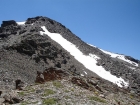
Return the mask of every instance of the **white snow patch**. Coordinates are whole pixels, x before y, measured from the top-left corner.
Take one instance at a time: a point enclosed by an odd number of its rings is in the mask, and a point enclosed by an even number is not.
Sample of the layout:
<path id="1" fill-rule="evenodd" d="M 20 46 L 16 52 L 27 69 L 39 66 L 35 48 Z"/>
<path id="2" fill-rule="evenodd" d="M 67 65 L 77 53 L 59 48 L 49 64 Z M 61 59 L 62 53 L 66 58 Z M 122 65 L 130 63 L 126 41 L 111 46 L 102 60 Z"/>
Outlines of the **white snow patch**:
<path id="1" fill-rule="evenodd" d="M 82 73 L 81 76 L 84 76 Z"/>
<path id="2" fill-rule="evenodd" d="M 25 25 L 25 23 L 26 21 L 22 22 L 15 22 L 19 25 Z"/>
<path id="3" fill-rule="evenodd" d="M 89 45 L 96 48 L 96 46 L 86 43 Z"/>
<path id="4" fill-rule="evenodd" d="M 63 38 L 60 34 L 56 33 L 51 33 L 47 30 L 45 26 L 40 27 L 46 32 L 44 32 L 40 31 L 41 36 L 42 35 L 46 34 L 47 35 L 52 39 L 62 46 L 65 49 L 72 55 L 76 58 L 75 59 L 82 63 L 85 67 L 93 72 L 94 72 L 101 77 L 107 80 L 116 84 L 120 87 L 127 87 L 129 84 L 122 79 L 121 77 L 119 78 L 113 75 L 108 71 L 105 70 L 102 66 L 98 66 L 96 65 L 97 61 L 94 59 L 97 57 L 94 58 L 95 55 L 91 54 L 88 56 L 84 55 L 75 45 Z"/>
<path id="5" fill-rule="evenodd" d="M 87 72 L 85 71 L 84 72 L 87 76 Z"/>
<path id="6" fill-rule="evenodd" d="M 125 58 L 125 56 L 124 55 L 112 53 L 104 50 L 100 49 L 101 51 L 107 54 L 108 54 L 113 58 L 117 58 L 127 62 L 135 66 L 138 66 L 138 64 Z"/>
<path id="7" fill-rule="evenodd" d="M 128 67 L 133 70 L 137 68 L 132 67 Z"/>

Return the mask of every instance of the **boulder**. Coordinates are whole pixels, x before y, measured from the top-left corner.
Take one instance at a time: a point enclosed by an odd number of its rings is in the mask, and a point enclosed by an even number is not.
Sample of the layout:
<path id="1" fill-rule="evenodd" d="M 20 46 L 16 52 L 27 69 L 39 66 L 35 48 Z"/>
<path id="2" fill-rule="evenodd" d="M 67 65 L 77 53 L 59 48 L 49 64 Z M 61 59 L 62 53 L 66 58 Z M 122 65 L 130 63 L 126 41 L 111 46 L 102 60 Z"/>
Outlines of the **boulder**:
<path id="1" fill-rule="evenodd" d="M 23 83 L 22 81 L 18 79 L 18 80 L 15 81 L 16 85 L 16 89 L 21 90 L 23 90 L 24 85 L 24 81 Z"/>

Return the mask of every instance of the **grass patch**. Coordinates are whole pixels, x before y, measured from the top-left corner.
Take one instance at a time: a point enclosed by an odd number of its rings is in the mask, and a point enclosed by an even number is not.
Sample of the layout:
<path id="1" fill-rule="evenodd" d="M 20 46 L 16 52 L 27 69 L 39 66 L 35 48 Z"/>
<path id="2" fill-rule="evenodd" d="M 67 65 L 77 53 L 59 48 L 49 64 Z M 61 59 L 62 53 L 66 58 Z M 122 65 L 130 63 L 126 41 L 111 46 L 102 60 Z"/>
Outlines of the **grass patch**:
<path id="1" fill-rule="evenodd" d="M 74 92 L 74 88 L 69 89 Z"/>
<path id="2" fill-rule="evenodd" d="M 52 105 L 57 103 L 57 100 L 53 98 L 48 98 L 43 100 L 43 105 Z"/>
<path id="3" fill-rule="evenodd" d="M 93 93 L 98 96 L 100 94 L 98 93 L 100 92 L 96 91 Z"/>
<path id="4" fill-rule="evenodd" d="M 65 90 L 66 93 L 71 92 L 69 90 Z"/>
<path id="5" fill-rule="evenodd" d="M 103 103 L 106 103 L 106 101 L 98 97 L 92 96 L 88 98 L 91 100 L 92 100 Z"/>
<path id="6" fill-rule="evenodd" d="M 55 93 L 56 92 L 50 89 L 46 89 L 45 91 L 44 89 L 44 93 L 43 96 L 47 96 Z"/>
<path id="7" fill-rule="evenodd" d="M 33 88 L 28 91 L 30 93 L 31 92 L 35 92 L 35 88 L 34 90 Z"/>
<path id="8" fill-rule="evenodd" d="M 58 88 L 63 88 L 63 86 L 60 81 L 55 81 L 54 80 L 53 85 Z"/>
<path id="9" fill-rule="evenodd" d="M 132 99 L 134 99 L 134 94 L 130 94 L 129 98 L 130 97 Z"/>
<path id="10" fill-rule="evenodd" d="M 23 91 L 19 92 L 19 95 L 22 96 L 35 92 L 35 89 L 30 87 L 27 88 L 27 86 L 25 91 Z"/>
<path id="11" fill-rule="evenodd" d="M 38 103 L 38 101 L 34 102 L 32 102 L 33 105 Z"/>
<path id="12" fill-rule="evenodd" d="M 25 101 L 20 104 L 21 105 L 28 105 L 29 103 Z"/>
<path id="13" fill-rule="evenodd" d="M 21 96 L 24 96 L 25 94 L 25 92 L 19 92 L 20 97 Z"/>
<path id="14" fill-rule="evenodd" d="M 30 86 L 27 86 L 25 89 L 27 94 L 28 93 L 35 92 L 35 89 Z"/>

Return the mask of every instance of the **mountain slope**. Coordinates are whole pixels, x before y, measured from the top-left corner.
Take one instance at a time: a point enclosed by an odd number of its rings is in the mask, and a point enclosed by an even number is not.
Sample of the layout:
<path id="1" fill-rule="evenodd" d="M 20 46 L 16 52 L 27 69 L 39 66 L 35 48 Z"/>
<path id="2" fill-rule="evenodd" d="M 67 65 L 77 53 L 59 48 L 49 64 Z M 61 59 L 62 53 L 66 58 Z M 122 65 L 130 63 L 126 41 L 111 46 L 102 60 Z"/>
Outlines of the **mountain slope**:
<path id="1" fill-rule="evenodd" d="M 90 45 L 84 42 L 78 37 L 75 35 L 68 29 L 60 23 L 46 17 L 39 16 L 34 18 L 29 18 L 24 22 L 17 22 L 13 20 L 9 21 L 3 21 L 3 22 L 0 28 L 0 78 L 0 83 L 1 89 L 15 89 L 15 80 L 21 80 L 28 85 L 34 83 L 35 81 L 42 82 L 50 80 L 50 78 L 54 79 L 54 77 L 60 76 L 59 71 L 65 76 L 69 77 L 73 76 L 85 78 L 92 80 L 92 78 L 100 78 L 103 83 L 106 86 L 100 87 L 104 88 L 108 86 L 110 87 L 118 85 L 120 87 L 115 87 L 117 88 L 121 87 L 138 95 L 140 95 L 140 61 L 133 58 L 129 56 L 111 53 Z M 43 73 L 43 79 L 38 78 L 38 73 Z M 56 70 L 51 73 L 46 71 L 50 70 L 51 67 Z M 51 77 L 49 78 L 44 76 L 46 75 Z"/>

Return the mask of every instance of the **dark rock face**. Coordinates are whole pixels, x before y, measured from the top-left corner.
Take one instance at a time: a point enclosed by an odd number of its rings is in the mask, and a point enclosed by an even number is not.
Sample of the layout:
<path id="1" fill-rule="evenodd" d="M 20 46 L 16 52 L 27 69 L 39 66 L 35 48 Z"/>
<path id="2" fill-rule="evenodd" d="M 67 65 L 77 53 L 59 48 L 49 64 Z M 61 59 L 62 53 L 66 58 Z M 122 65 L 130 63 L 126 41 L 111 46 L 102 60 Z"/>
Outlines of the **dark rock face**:
<path id="1" fill-rule="evenodd" d="M 24 82 L 22 82 L 22 81 L 18 79 L 18 80 L 15 81 L 16 85 L 16 89 L 21 90 L 22 90 L 22 89 L 24 86 Z"/>
<path id="2" fill-rule="evenodd" d="M 14 21 L 4 21 L 1 26 L 0 29 L 0 54 L 1 58 L 0 67 L 2 70 L 0 75 L 8 75 L 4 72 L 7 71 L 11 73 L 8 81 L 13 81 L 17 80 L 17 76 L 14 75 L 18 75 L 23 78 L 21 80 L 25 81 L 23 82 L 27 81 L 30 83 L 34 81 L 44 82 L 46 77 L 44 76 L 52 73 L 53 75 L 58 73 L 50 72 L 48 72 L 45 74 L 44 70 L 51 68 L 54 68 L 59 69 L 65 71 L 70 75 L 77 76 L 81 75 L 85 70 L 87 73 L 86 77 L 98 76 L 89 70 L 88 70 L 72 56 L 64 49 L 59 44 L 55 42 L 48 36 L 41 36 L 39 31 L 43 31 L 41 27 L 41 26 L 45 26 L 48 30 L 49 31 L 55 33 L 59 33 L 67 40 L 76 45 L 83 54 L 88 55 L 91 53 L 96 55 L 102 59 L 99 59 L 97 65 L 103 67 L 112 74 L 118 77 L 120 77 L 127 81 L 129 81 L 129 88 L 133 90 L 137 93 L 140 94 L 140 87 L 139 83 L 140 79 L 140 72 L 139 70 L 135 70 L 135 71 L 128 67 L 134 67 L 134 66 L 126 62 L 120 60 L 116 58 L 112 58 L 108 55 L 104 53 L 99 49 L 98 48 L 89 46 L 87 43 L 83 42 L 80 38 L 75 35 L 68 29 L 60 23 L 57 22 L 51 19 L 46 17 L 38 16 L 39 17 L 29 18 L 26 20 L 25 25 L 19 25 Z M 140 61 L 126 55 L 126 59 L 130 60 L 136 63 L 139 63 Z M 38 73 L 39 80 L 36 80 L 36 73 L 37 71 L 42 74 L 41 79 L 39 75 Z M 4 84 L 11 83 L 3 80 L 7 80 L 5 78 L 2 80 Z M 51 76 L 52 78 L 50 79 L 54 79 L 55 76 Z M 136 68 L 139 69 L 139 67 Z"/>
<path id="3" fill-rule="evenodd" d="M 13 20 L 9 20 L 11 21 L 3 21 L 3 22 L 0 28 L 0 38 L 8 37 L 8 36 L 13 34 L 17 34 L 17 31 L 20 29 L 16 22 Z"/>
<path id="4" fill-rule="evenodd" d="M 11 26 L 9 25 L 17 26 L 17 24 L 14 20 L 10 20 L 8 21 L 3 21 L 1 27 L 2 27 Z"/>

